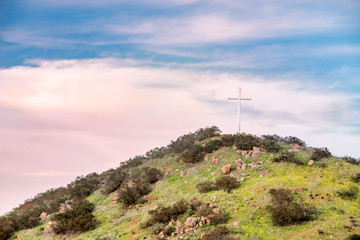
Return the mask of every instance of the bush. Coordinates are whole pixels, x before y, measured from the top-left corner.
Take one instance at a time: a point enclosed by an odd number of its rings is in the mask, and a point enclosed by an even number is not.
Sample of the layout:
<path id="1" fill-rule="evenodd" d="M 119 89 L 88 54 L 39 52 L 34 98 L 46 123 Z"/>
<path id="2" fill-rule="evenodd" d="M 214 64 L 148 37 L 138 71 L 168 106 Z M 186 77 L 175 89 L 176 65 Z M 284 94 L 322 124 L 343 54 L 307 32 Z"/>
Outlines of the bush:
<path id="1" fill-rule="evenodd" d="M 357 189 L 359 188 L 352 186 L 354 187 L 349 187 L 351 188 L 347 190 L 343 190 L 337 191 L 338 195 L 343 199 L 345 199 L 349 200 L 356 199 L 358 195 L 359 190 Z"/>
<path id="2" fill-rule="evenodd" d="M 171 233 L 175 232 L 176 228 L 173 226 L 169 225 L 165 227 L 164 231 L 163 231 L 165 235 L 170 236 L 171 234 Z"/>
<path id="3" fill-rule="evenodd" d="M 269 193 L 271 194 L 273 202 L 272 206 L 268 206 L 269 211 L 270 209 L 272 219 L 275 225 L 283 226 L 295 224 L 313 219 L 314 212 L 315 212 L 313 208 L 307 208 L 295 202 L 292 202 L 291 193 L 290 189 L 271 189 Z"/>
<path id="4" fill-rule="evenodd" d="M 296 144 L 300 146 L 305 147 L 306 145 L 305 141 L 302 140 L 296 137 L 292 136 L 287 136 L 289 137 L 285 137 L 283 140 L 285 143 L 290 144 Z"/>
<path id="5" fill-rule="evenodd" d="M 181 153 L 188 149 L 194 144 L 195 140 L 195 135 L 191 133 L 178 137 L 175 141 L 171 141 L 171 142 L 168 146 L 168 148 L 172 150 L 175 153 Z"/>
<path id="6" fill-rule="evenodd" d="M 176 220 L 178 216 L 179 216 L 185 213 L 188 209 L 188 207 L 191 207 L 186 201 L 182 200 L 178 202 L 177 202 L 172 205 L 167 207 L 163 207 L 161 206 L 155 209 L 156 210 L 151 210 L 148 212 L 150 216 L 150 221 L 152 224 L 159 223 L 167 223 L 172 219 Z"/>
<path id="7" fill-rule="evenodd" d="M 218 190 L 223 190 L 229 192 L 233 189 L 238 187 L 240 184 L 240 183 L 236 178 L 229 176 L 223 176 L 215 181 L 215 185 Z"/>
<path id="8" fill-rule="evenodd" d="M 214 151 L 218 150 L 220 147 L 222 143 L 221 140 L 215 140 L 213 141 L 209 141 L 211 142 L 207 143 L 205 147 L 203 148 L 206 153 L 212 153 Z"/>
<path id="9" fill-rule="evenodd" d="M 170 152 L 169 148 L 167 147 L 162 147 L 158 148 L 155 148 L 151 150 L 147 151 L 145 155 L 147 159 L 151 159 L 162 158 L 168 153 Z"/>
<path id="10" fill-rule="evenodd" d="M 158 224 L 154 224 L 151 228 L 151 233 L 155 235 L 157 235 L 162 231 L 163 231 L 166 226 L 165 224 L 161 223 L 156 223 Z"/>
<path id="11" fill-rule="evenodd" d="M 234 145 L 235 141 L 235 140 L 237 137 L 237 135 L 227 134 L 225 135 L 223 135 L 221 139 L 222 143 L 221 141 L 221 145 L 226 147 Z"/>
<path id="12" fill-rule="evenodd" d="M 216 186 L 215 186 L 214 182 L 209 181 L 205 181 L 205 182 L 200 183 L 196 185 L 196 187 L 200 193 L 205 193 L 216 190 Z"/>
<path id="13" fill-rule="evenodd" d="M 238 135 L 235 140 L 235 146 L 236 146 L 238 150 L 252 150 L 254 146 L 255 147 L 260 147 L 261 142 L 259 138 L 255 136 L 251 135 L 241 134 L 243 135 Z"/>
<path id="14" fill-rule="evenodd" d="M 100 180 L 99 179 L 98 174 L 94 173 L 91 173 L 84 177 L 82 176 L 77 178 L 75 181 L 68 185 L 71 189 L 70 193 L 72 198 L 83 198 L 89 195 L 99 187 Z"/>
<path id="15" fill-rule="evenodd" d="M 351 240 L 360 240 L 360 235 L 356 234 L 353 234 L 351 235 L 346 239 Z"/>
<path id="16" fill-rule="evenodd" d="M 281 150 L 281 146 L 280 145 L 276 140 L 269 138 L 264 138 L 261 142 L 262 149 L 263 147 L 267 152 L 276 153 L 280 151 Z"/>
<path id="17" fill-rule="evenodd" d="M 74 202 L 71 209 L 66 211 L 63 213 L 55 215 L 54 219 L 55 223 L 53 226 L 53 231 L 57 234 L 75 233 L 79 233 L 94 229 L 96 225 L 96 221 L 95 217 L 92 213 L 95 206 L 87 200 L 85 199 Z"/>
<path id="18" fill-rule="evenodd" d="M 151 192 L 151 188 L 149 183 L 143 182 L 139 181 L 141 182 L 134 182 L 131 187 L 129 184 L 123 184 L 118 191 L 118 201 L 122 203 L 126 206 L 128 206 L 135 203 L 140 200 L 141 197 L 146 195 Z"/>
<path id="19" fill-rule="evenodd" d="M 356 165 L 360 165 L 360 160 L 358 159 L 356 159 L 352 157 L 348 156 L 345 156 L 341 158 L 343 159 L 343 160 L 351 164 Z"/>
<path id="20" fill-rule="evenodd" d="M 286 162 L 293 163 L 299 165 L 304 165 L 304 163 L 298 158 L 294 152 L 284 152 L 282 153 L 274 158 L 273 157 L 273 162 Z"/>
<path id="21" fill-rule="evenodd" d="M 228 236 L 229 232 L 229 231 L 225 226 L 215 227 L 212 231 L 206 231 L 202 238 L 200 239 L 205 240 L 235 240 L 235 238 Z"/>
<path id="22" fill-rule="evenodd" d="M 7 239 L 11 237 L 14 234 L 15 230 L 13 226 L 12 227 L 13 223 L 6 217 L 0 217 L 0 239 Z"/>
<path id="23" fill-rule="evenodd" d="M 315 148 L 314 151 L 311 156 L 311 159 L 315 161 L 319 161 L 321 159 L 331 157 L 331 154 L 327 148 L 326 147 L 324 148 Z"/>
<path id="24" fill-rule="evenodd" d="M 128 175 L 127 171 L 121 168 L 117 168 L 119 169 L 114 170 L 114 172 L 110 174 L 105 182 L 104 187 L 105 194 L 108 194 L 117 190 L 126 179 L 128 176 Z"/>
<path id="25" fill-rule="evenodd" d="M 205 154 L 203 147 L 200 145 L 197 144 L 193 145 L 188 149 L 181 154 L 181 156 L 184 162 L 189 163 L 195 163 L 203 161 Z"/>
<path id="26" fill-rule="evenodd" d="M 195 135 L 195 139 L 201 141 L 218 135 L 222 132 L 221 131 L 218 127 L 214 126 L 211 127 L 201 128 L 196 131 L 194 135 Z"/>
<path id="27" fill-rule="evenodd" d="M 155 168 L 145 167 L 142 170 L 142 180 L 143 180 L 148 183 L 152 184 L 156 182 L 162 178 L 164 174 L 159 170 Z"/>
<path id="28" fill-rule="evenodd" d="M 357 174 L 354 174 L 351 178 L 353 182 L 360 183 L 360 173 L 355 173 Z"/>

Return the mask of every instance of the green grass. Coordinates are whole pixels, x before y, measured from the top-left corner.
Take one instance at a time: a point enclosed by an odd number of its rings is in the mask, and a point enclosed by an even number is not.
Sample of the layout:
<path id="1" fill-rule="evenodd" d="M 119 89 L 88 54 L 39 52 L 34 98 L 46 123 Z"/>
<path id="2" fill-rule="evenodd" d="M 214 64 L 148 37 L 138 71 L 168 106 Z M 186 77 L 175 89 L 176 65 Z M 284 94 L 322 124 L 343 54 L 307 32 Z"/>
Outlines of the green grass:
<path id="1" fill-rule="evenodd" d="M 240 158 L 230 146 L 207 155 L 209 160 L 196 164 L 187 164 L 176 161 L 176 156 L 152 160 L 138 167 L 153 166 L 169 174 L 160 181 L 153 185 L 153 190 L 146 198 L 146 203 L 125 209 L 121 204 L 110 204 L 111 200 L 117 197 L 115 193 L 105 196 L 100 189 L 86 198 L 97 206 L 94 213 L 98 221 L 97 228 L 89 232 L 73 236 L 66 236 L 67 239 L 142 239 L 151 235 L 149 228 L 141 228 L 141 224 L 149 219 L 148 211 L 154 209 L 160 205 L 167 206 L 182 199 L 198 198 L 203 202 L 210 202 L 211 196 L 216 196 L 217 200 L 214 204 L 229 213 L 230 219 L 227 225 L 234 236 L 238 236 L 242 239 L 254 239 L 258 237 L 264 239 L 328 239 L 332 234 L 334 239 L 344 239 L 351 234 L 360 234 L 360 227 L 355 225 L 360 224 L 360 204 L 359 197 L 355 200 L 344 200 L 337 195 L 336 191 L 360 185 L 349 180 L 351 176 L 360 171 L 360 167 L 349 164 L 336 158 L 322 159 L 320 163 L 325 163 L 326 167 L 305 165 L 301 166 L 290 163 L 273 163 L 272 159 L 276 154 L 264 154 L 255 159 L 264 163 L 262 168 L 253 170 L 248 167 L 246 171 L 242 172 L 236 171 L 234 162 Z M 270 188 L 290 188 L 293 192 L 294 198 L 298 201 L 315 207 L 319 212 L 315 220 L 297 225 L 282 227 L 274 226 L 267 206 L 271 204 L 271 198 L 269 192 Z M 212 181 L 222 176 L 220 168 L 229 163 L 234 166 L 230 175 L 238 178 L 245 177 L 245 181 L 236 189 L 229 193 L 222 191 L 213 191 L 208 193 L 200 194 L 195 187 L 198 183 L 208 180 Z M 46 239 L 41 230 L 46 224 L 32 229 L 18 232 L 12 239 L 17 239 L 18 235 L 22 239 Z M 303 150 L 297 154 L 304 163 L 308 162 L 309 153 Z M 197 233 L 192 235 L 191 239 L 198 239 L 202 232 L 213 227 L 201 227 Z M 210 163 L 213 156 L 220 158 L 220 162 L 217 166 Z M 184 171 L 186 175 L 180 178 L 180 171 Z M 66 239 L 61 236 L 47 239 Z M 252 159 L 244 159 L 248 164 Z M 321 236 L 318 230 L 320 230 L 325 233 Z M 288 149 L 284 144 L 283 149 Z M 233 211 L 236 206 L 237 211 Z"/>

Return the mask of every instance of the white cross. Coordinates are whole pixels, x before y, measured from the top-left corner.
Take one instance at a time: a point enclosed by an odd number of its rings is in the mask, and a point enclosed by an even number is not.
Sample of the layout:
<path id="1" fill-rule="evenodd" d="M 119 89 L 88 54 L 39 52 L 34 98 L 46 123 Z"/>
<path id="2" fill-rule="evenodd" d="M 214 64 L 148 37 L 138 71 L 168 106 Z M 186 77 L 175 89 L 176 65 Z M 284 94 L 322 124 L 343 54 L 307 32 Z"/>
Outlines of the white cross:
<path id="1" fill-rule="evenodd" d="M 240 134 L 240 130 L 241 114 L 240 116 L 241 112 L 241 100 L 251 100 L 251 98 L 241 98 L 241 89 L 239 86 L 239 97 L 237 98 L 228 98 L 228 100 L 237 100 L 238 102 L 238 134 Z"/>

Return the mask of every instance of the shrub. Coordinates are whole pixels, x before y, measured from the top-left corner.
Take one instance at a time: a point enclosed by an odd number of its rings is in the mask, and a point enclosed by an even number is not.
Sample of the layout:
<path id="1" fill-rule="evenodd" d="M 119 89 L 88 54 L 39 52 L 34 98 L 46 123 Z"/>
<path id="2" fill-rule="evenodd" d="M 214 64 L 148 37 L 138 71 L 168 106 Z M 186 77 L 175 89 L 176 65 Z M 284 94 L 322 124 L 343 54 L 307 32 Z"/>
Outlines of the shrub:
<path id="1" fill-rule="evenodd" d="M 171 233 L 175 232 L 176 228 L 173 226 L 169 225 L 165 227 L 164 231 L 163 231 L 165 235 L 170 236 L 171 234 Z"/>
<path id="2" fill-rule="evenodd" d="M 0 239 L 7 239 L 11 237 L 14 234 L 15 230 L 13 226 L 12 227 L 13 223 L 6 217 L 0 217 Z"/>
<path id="3" fill-rule="evenodd" d="M 327 148 L 326 147 L 324 148 L 315 148 L 313 154 L 312 152 L 311 158 L 312 160 L 317 161 L 321 159 L 330 157 L 331 155 L 331 154 Z"/>
<path id="4" fill-rule="evenodd" d="M 269 193 L 271 194 L 273 202 L 272 206 L 268 206 L 269 211 L 270 209 L 272 219 L 275 225 L 283 226 L 288 225 L 296 224 L 305 221 L 311 220 L 315 212 L 314 208 L 307 208 L 295 202 L 292 202 L 291 193 L 290 189 L 271 189 Z"/>
<path id="5" fill-rule="evenodd" d="M 56 234 L 77 233 L 84 232 L 95 228 L 96 224 L 96 220 L 92 212 L 95 206 L 87 200 L 84 199 L 74 202 L 71 209 L 66 211 L 63 213 L 55 215 L 54 219 L 55 223 L 53 226 L 53 230 Z"/>
<path id="6" fill-rule="evenodd" d="M 229 192 L 233 189 L 238 187 L 240 184 L 240 183 L 236 178 L 229 176 L 223 176 L 215 181 L 215 185 L 218 190 L 223 190 Z"/>
<path id="7" fill-rule="evenodd" d="M 221 145 L 226 147 L 234 145 L 235 141 L 235 140 L 237 137 L 237 135 L 227 134 L 225 135 L 223 135 L 221 139 L 222 143 L 221 141 Z"/>
<path id="8" fill-rule="evenodd" d="M 205 240 L 235 240 L 235 238 L 228 236 L 229 232 L 229 231 L 225 226 L 215 227 L 212 231 L 206 231 L 202 238 L 200 239 Z"/>
<path id="9" fill-rule="evenodd" d="M 354 174 L 351 178 L 353 182 L 360 183 L 360 173 L 355 173 L 357 174 Z"/>
<path id="10" fill-rule="evenodd" d="M 203 161 L 205 154 L 205 153 L 202 146 L 200 145 L 194 144 L 196 145 L 193 145 L 188 149 L 181 154 L 181 156 L 184 162 L 189 163 L 195 163 Z"/>
<path id="11" fill-rule="evenodd" d="M 162 178 L 164 174 L 159 170 L 155 168 L 145 167 L 142 170 L 142 179 L 146 182 L 152 184 L 156 182 Z"/>
<path id="12" fill-rule="evenodd" d="M 268 138 L 264 138 L 261 142 L 261 146 L 268 152 L 275 153 L 279 152 L 281 150 L 281 146 L 280 145 L 276 140 Z"/>
<path id="13" fill-rule="evenodd" d="M 274 158 L 273 159 L 274 162 L 285 162 L 294 163 L 298 165 L 304 165 L 304 163 L 298 158 L 294 152 L 284 152 Z"/>
<path id="14" fill-rule="evenodd" d="M 205 181 L 205 182 L 200 183 L 196 185 L 197 188 L 200 193 L 205 193 L 216 190 L 216 186 L 215 186 L 214 182 L 209 181 Z"/>
<path id="15" fill-rule="evenodd" d="M 112 174 L 110 174 L 105 182 L 104 187 L 105 194 L 108 194 L 117 190 L 126 179 L 128 176 L 128 175 L 127 171 L 121 168 L 117 168 Z"/>
<path id="16" fill-rule="evenodd" d="M 151 230 L 152 234 L 157 235 L 162 231 L 163 231 L 166 226 L 165 224 L 161 223 L 156 223 L 158 224 L 154 224 L 151 228 Z"/>
<path id="17" fill-rule="evenodd" d="M 357 189 L 359 188 L 352 186 L 354 187 L 351 187 L 347 190 L 343 190 L 337 191 L 338 195 L 343 199 L 352 200 L 352 199 L 356 199 L 358 195 L 359 190 Z"/>
<path id="18" fill-rule="evenodd" d="M 181 153 L 187 149 L 188 149 L 193 145 L 195 141 L 195 137 L 194 134 L 190 133 L 179 137 L 174 141 L 171 141 L 171 142 L 168 146 L 169 149 L 176 153 Z"/>
<path id="19" fill-rule="evenodd" d="M 360 160 L 358 159 L 356 159 L 352 157 L 348 156 L 345 156 L 341 158 L 343 159 L 343 160 L 351 164 L 356 165 L 360 165 Z"/>
<path id="20" fill-rule="evenodd" d="M 306 145 L 305 141 L 302 140 L 296 137 L 292 136 L 287 136 L 289 137 L 285 137 L 283 140 L 285 143 L 290 144 L 296 144 L 300 146 L 304 146 L 302 147 L 306 146 Z"/>
<path id="21" fill-rule="evenodd" d="M 192 207 L 186 202 L 187 201 L 181 200 L 168 207 L 163 207 L 161 206 L 155 209 L 156 210 L 151 210 L 148 212 L 150 216 L 150 221 L 152 224 L 157 223 L 167 223 L 172 219 L 176 220 L 178 216 L 179 216 L 183 214 L 188 210 L 188 206 Z"/>
<path id="22" fill-rule="evenodd" d="M 351 240 L 360 240 L 360 235 L 356 234 L 353 234 L 351 235 L 346 239 Z"/>
<path id="23" fill-rule="evenodd" d="M 249 134 L 250 135 L 243 134 L 242 135 L 238 135 L 235 140 L 235 146 L 236 146 L 238 150 L 252 150 L 254 146 L 255 147 L 259 147 L 261 143 L 260 142 L 260 138 L 257 137 Z"/>
<path id="24" fill-rule="evenodd" d="M 98 188 L 100 182 L 99 179 L 98 174 L 94 173 L 91 173 L 84 177 L 82 176 L 77 178 L 75 181 L 68 185 L 71 189 L 70 193 L 73 199 L 74 198 L 83 198 L 89 195 Z"/>
<path id="25" fill-rule="evenodd" d="M 166 154 L 170 152 L 169 148 L 167 147 L 162 147 L 158 148 L 158 147 L 148 151 L 145 155 L 147 159 L 163 158 Z"/>
<path id="26" fill-rule="evenodd" d="M 123 184 L 118 191 L 118 201 L 122 203 L 126 206 L 128 206 L 135 203 L 140 200 L 141 197 L 146 195 L 151 192 L 151 188 L 149 183 L 144 182 L 140 181 L 141 182 L 134 182 L 131 187 L 129 184 Z"/>
<path id="27" fill-rule="evenodd" d="M 201 128 L 196 131 L 194 135 L 195 135 L 195 139 L 196 139 L 200 141 L 216 136 L 220 134 L 221 132 L 221 131 L 218 127 L 214 126 L 211 127 Z"/>
<path id="28" fill-rule="evenodd" d="M 213 141 L 209 141 L 211 142 L 207 143 L 205 147 L 203 148 L 206 153 L 212 153 L 214 151 L 218 150 L 220 147 L 222 143 L 221 140 L 215 140 Z"/>

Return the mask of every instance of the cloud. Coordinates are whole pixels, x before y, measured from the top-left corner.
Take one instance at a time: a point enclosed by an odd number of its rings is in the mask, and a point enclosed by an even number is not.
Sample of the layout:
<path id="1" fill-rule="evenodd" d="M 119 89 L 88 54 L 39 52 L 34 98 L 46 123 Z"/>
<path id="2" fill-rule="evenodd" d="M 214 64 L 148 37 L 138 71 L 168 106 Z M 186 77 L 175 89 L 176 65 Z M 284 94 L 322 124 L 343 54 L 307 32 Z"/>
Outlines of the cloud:
<path id="1" fill-rule="evenodd" d="M 252 101 L 243 104 L 242 119 L 243 131 L 258 134 L 272 133 L 298 136 L 314 146 L 328 146 L 334 154 L 360 156 L 356 146 L 359 141 L 359 126 L 356 125 L 359 114 L 353 105 L 357 95 L 338 93 L 331 87 L 327 88 L 299 80 L 277 78 L 269 79 L 251 74 L 236 74 L 198 71 L 160 67 L 151 67 L 135 60 L 97 59 L 87 60 L 58 60 L 54 61 L 42 60 L 31 61 L 31 66 L 19 66 L 0 70 L 0 142 L 1 176 L 9 182 L 15 177 L 31 182 L 38 178 L 36 190 L 63 185 L 78 175 L 96 171 L 103 171 L 117 166 L 119 162 L 158 146 L 166 145 L 171 140 L 184 133 L 206 126 L 217 125 L 225 132 L 235 132 L 237 124 L 237 103 L 226 101 L 227 97 L 237 97 L 237 86 L 243 87 L 243 97 L 251 97 Z M 25 199 L 19 194 L 24 186 L 15 180 L 12 186 L 18 193 L 7 195 L 7 199 Z M 52 178 L 48 181 L 39 180 Z"/>

